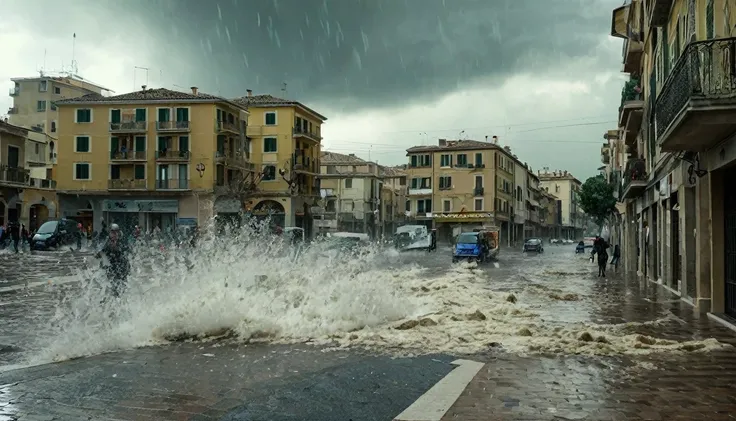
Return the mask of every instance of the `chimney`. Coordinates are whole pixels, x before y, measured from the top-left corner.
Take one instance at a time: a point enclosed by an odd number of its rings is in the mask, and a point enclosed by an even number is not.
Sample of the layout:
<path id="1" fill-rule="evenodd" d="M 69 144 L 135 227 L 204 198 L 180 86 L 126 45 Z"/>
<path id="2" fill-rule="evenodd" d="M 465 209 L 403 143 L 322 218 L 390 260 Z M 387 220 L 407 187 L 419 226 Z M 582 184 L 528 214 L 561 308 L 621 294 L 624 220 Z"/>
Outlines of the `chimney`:
<path id="1" fill-rule="evenodd" d="M 350 153 L 349 156 L 351 157 L 355 157 L 355 154 L 354 153 Z"/>
<path id="2" fill-rule="evenodd" d="M 189 89 L 191 89 L 193 95 L 198 95 L 198 87 L 194 86 L 193 86 Z"/>
<path id="3" fill-rule="evenodd" d="M 485 141 L 488 142 L 488 135 L 485 135 Z"/>
<path id="4" fill-rule="evenodd" d="M 493 144 L 498 145 L 498 136 L 493 135 L 495 136 L 492 137 L 493 143 Z"/>
<path id="5" fill-rule="evenodd" d="M 253 95 L 253 91 L 250 89 L 248 89 L 246 90 L 247 94 L 248 97 L 252 97 Z"/>
<path id="6" fill-rule="evenodd" d="M 445 139 L 438 139 L 438 145 L 441 146 L 446 146 L 447 144 L 447 140 Z"/>
<path id="7" fill-rule="evenodd" d="M 147 87 L 147 85 L 142 85 L 141 87 L 143 92 L 144 91 L 145 91 Z"/>

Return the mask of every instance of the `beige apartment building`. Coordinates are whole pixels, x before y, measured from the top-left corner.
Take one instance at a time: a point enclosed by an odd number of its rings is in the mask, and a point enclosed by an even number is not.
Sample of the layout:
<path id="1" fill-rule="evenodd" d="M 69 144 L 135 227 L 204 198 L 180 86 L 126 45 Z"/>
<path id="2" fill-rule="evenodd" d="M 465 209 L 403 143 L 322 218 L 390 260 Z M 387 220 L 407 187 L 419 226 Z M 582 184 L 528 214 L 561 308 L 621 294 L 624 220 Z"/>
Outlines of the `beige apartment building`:
<path id="1" fill-rule="evenodd" d="M 736 176 L 736 95 L 729 82 L 736 77 L 734 62 L 736 11 L 736 0 L 670 1 L 634 0 L 612 11 L 611 35 L 623 39 L 622 62 L 631 79 L 623 86 L 619 113 L 619 132 L 627 148 L 620 199 L 624 208 L 619 226 L 625 243 L 622 261 L 628 270 L 635 271 L 645 279 L 660 283 L 688 303 L 722 323 L 731 324 L 736 316 L 736 257 Z"/>
<path id="2" fill-rule="evenodd" d="M 500 146 L 494 136 L 494 141 L 486 142 L 471 140 L 452 140 L 440 139 L 436 146 L 416 146 L 408 149 L 406 214 L 409 220 L 438 230 L 438 238 L 443 241 L 452 241 L 453 228 L 465 225 L 500 226 L 505 245 L 511 244 L 515 197 L 515 171 L 526 171 L 516 161 L 512 154 Z"/>
<path id="3" fill-rule="evenodd" d="M 563 170 L 551 171 L 546 169 L 538 171 L 537 175 L 539 179 L 540 185 L 546 191 L 556 197 L 556 224 L 558 227 L 555 237 L 562 239 L 578 240 L 582 237 L 585 224 L 581 210 L 579 210 L 577 205 L 578 195 L 582 185 L 580 181 L 567 171 Z"/>
<path id="4" fill-rule="evenodd" d="M 28 155 L 34 155 L 37 151 L 29 137 L 42 134 L 31 132 L 25 128 L 13 125 L 3 120 L 0 124 L 0 226 L 8 222 L 19 221 L 31 230 L 37 228 L 49 218 L 56 218 L 58 205 L 53 183 L 49 180 L 36 178 L 24 164 L 29 160 Z M 37 158 L 31 157 L 31 161 Z"/>

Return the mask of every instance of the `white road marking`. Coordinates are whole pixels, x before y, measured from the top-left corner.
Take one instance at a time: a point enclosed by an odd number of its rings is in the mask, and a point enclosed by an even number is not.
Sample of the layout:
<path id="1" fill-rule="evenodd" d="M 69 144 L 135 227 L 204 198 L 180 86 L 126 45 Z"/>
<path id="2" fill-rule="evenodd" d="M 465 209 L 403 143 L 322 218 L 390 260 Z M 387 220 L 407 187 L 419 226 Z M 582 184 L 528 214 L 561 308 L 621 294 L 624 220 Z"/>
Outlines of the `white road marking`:
<path id="1" fill-rule="evenodd" d="M 405 410 L 394 419 L 394 421 L 439 421 L 457 400 L 470 382 L 485 364 L 479 362 L 459 359 L 451 363 L 459 366 L 443 378 Z"/>

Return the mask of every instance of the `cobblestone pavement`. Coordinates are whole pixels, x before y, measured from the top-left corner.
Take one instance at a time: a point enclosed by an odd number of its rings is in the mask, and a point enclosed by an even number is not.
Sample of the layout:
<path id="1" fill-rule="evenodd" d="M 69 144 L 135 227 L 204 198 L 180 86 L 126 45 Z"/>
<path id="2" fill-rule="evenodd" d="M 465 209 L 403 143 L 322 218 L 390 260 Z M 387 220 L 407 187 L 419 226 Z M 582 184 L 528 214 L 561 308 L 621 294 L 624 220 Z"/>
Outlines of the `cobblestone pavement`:
<path id="1" fill-rule="evenodd" d="M 736 396 L 731 392 L 736 373 L 736 348 L 704 353 L 683 351 L 640 356 L 591 357 L 580 355 L 515 356 L 491 346 L 485 354 L 467 356 L 441 355 L 407 358 L 371 355 L 355 350 L 327 352 L 312 346 L 289 346 L 186 343 L 107 354 L 76 360 L 0 373 L 0 421 L 21 420 L 305 420 L 326 421 L 391 420 L 455 368 L 449 363 L 459 357 L 486 363 L 441 420 L 721 420 L 736 418 Z M 524 256 L 511 250 L 503 254 L 501 267 L 487 269 L 493 289 L 513 291 L 522 301 L 540 295 L 576 294 L 576 300 L 540 299 L 539 311 L 551 324 L 590 321 L 598 323 L 647 322 L 669 316 L 661 323 L 632 326 L 631 331 L 664 339 L 686 340 L 713 337 L 736 346 L 736 334 L 693 312 L 692 308 L 659 287 L 613 273 L 606 280 L 595 278 L 590 262 L 569 252 L 575 247 L 549 246 L 543 255 Z M 432 267 L 444 256 L 430 256 Z"/>

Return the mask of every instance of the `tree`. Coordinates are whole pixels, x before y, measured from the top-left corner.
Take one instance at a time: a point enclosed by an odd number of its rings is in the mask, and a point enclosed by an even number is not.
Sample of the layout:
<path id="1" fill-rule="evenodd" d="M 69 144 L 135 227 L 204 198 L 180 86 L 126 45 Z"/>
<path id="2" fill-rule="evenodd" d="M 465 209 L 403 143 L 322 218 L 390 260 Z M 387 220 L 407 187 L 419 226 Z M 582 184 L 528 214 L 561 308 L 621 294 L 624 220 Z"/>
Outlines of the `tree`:
<path id="1" fill-rule="evenodd" d="M 216 190 L 218 196 L 236 199 L 241 203 L 241 209 L 246 209 L 250 199 L 258 193 L 258 185 L 266 173 L 258 173 L 251 171 L 247 171 L 243 169 L 239 169 L 231 172 L 231 178 L 227 183 Z"/>
<path id="2" fill-rule="evenodd" d="M 614 195 L 614 186 L 606 181 L 603 175 L 599 175 L 588 178 L 583 185 L 578 196 L 578 203 L 584 212 L 592 218 L 600 228 L 611 214 L 615 212 L 617 200 Z"/>

